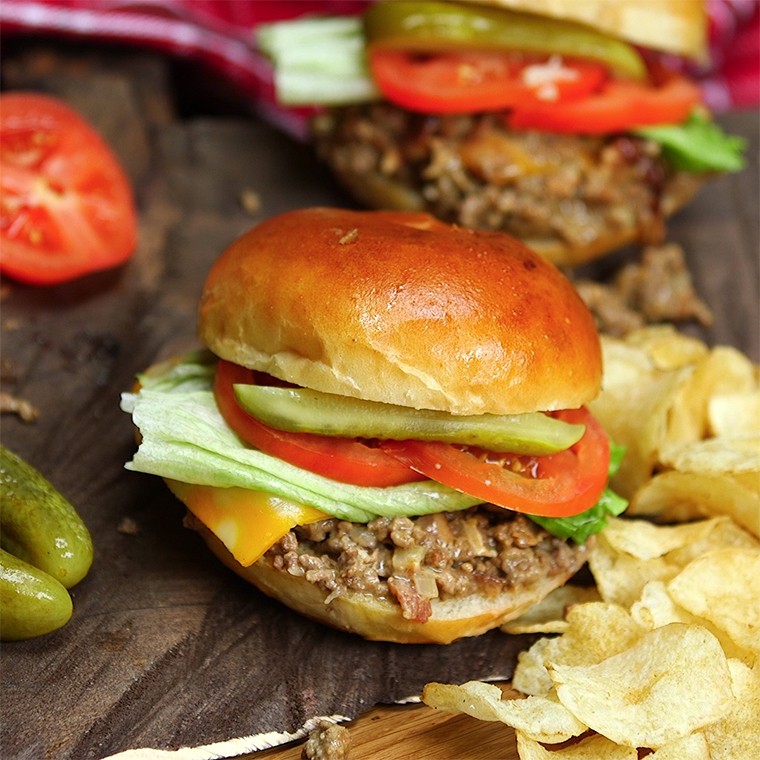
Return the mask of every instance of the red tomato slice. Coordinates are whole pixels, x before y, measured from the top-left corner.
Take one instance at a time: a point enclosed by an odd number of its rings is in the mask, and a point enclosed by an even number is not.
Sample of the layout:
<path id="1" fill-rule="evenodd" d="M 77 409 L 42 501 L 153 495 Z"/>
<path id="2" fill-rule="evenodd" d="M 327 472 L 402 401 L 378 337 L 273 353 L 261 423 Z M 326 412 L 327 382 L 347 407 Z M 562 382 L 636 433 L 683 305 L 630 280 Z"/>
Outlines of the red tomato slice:
<path id="1" fill-rule="evenodd" d="M 334 438 L 304 433 L 292 433 L 268 427 L 246 412 L 238 405 L 232 386 L 237 383 L 252 384 L 256 382 L 254 371 L 220 359 L 217 369 L 214 390 L 218 407 L 228 424 L 241 438 L 254 447 L 302 468 L 339 481 L 358 485 L 385 487 L 425 479 L 423 476 L 380 448 L 369 446 L 355 439 Z"/>
<path id="2" fill-rule="evenodd" d="M 566 60 L 552 70 L 552 63 L 527 58 L 517 53 L 484 52 L 461 52 L 424 55 L 389 49 L 370 50 L 370 66 L 373 78 L 382 94 L 387 100 L 410 110 L 426 113 L 469 113 L 507 109 L 523 102 L 543 102 L 548 99 L 553 103 L 582 98 L 599 88 L 607 76 L 603 65 L 584 61 Z M 539 67 L 544 73 L 533 80 L 530 76 L 532 67 Z"/>
<path id="3" fill-rule="evenodd" d="M 44 285 L 63 282 L 97 270 L 113 267 L 124 262 L 135 249 L 137 224 L 130 184 L 112 151 L 86 121 L 68 106 L 53 98 L 41 94 L 12 92 L 0 95 L 0 241 L 0 271 L 28 284 Z"/>
<path id="4" fill-rule="evenodd" d="M 611 80 L 599 92 L 581 100 L 557 104 L 533 102 L 520 104 L 507 116 L 507 124 L 514 129 L 535 129 L 553 132 L 579 134 L 608 134 L 622 131 L 639 126 L 682 123 L 701 100 L 700 91 L 694 83 L 684 77 L 674 76 L 660 86 L 626 81 Z"/>
<path id="5" fill-rule="evenodd" d="M 495 460 L 501 455 L 478 456 L 472 451 L 441 443 L 410 441 L 387 441 L 380 444 L 384 450 L 398 457 L 401 461 L 432 479 L 493 504 L 525 513 L 548 517 L 571 516 L 587 510 L 596 504 L 607 483 L 610 452 L 608 438 L 599 424 L 586 409 L 558 411 L 554 415 L 568 422 L 585 424 L 586 431 L 582 439 L 569 450 L 552 455 L 536 457 L 510 457 L 506 462 Z"/>

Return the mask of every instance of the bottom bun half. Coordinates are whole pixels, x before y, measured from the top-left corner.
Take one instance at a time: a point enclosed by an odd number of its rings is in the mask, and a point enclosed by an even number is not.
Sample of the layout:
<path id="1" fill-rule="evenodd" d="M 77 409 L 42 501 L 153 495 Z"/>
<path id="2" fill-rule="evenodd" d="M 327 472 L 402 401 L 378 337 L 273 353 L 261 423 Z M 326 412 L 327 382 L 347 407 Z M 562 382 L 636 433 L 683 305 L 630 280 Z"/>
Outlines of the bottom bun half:
<path id="1" fill-rule="evenodd" d="M 591 541 L 582 546 L 569 545 L 572 556 L 559 572 L 533 577 L 519 589 L 511 589 L 497 594 L 475 593 L 463 597 L 431 600 L 432 613 L 424 623 L 404 618 L 400 605 L 390 598 L 383 598 L 367 593 L 345 591 L 338 595 L 333 594 L 306 579 L 304 575 L 293 575 L 283 569 L 278 569 L 269 553 L 247 568 L 238 563 L 220 540 L 204 525 L 188 513 L 184 524 L 199 533 L 213 553 L 229 568 L 264 593 L 302 615 L 330 627 L 359 635 L 369 640 L 403 643 L 447 644 L 464 637 L 478 636 L 521 615 L 543 599 L 555 589 L 565 584 L 586 562 Z"/>

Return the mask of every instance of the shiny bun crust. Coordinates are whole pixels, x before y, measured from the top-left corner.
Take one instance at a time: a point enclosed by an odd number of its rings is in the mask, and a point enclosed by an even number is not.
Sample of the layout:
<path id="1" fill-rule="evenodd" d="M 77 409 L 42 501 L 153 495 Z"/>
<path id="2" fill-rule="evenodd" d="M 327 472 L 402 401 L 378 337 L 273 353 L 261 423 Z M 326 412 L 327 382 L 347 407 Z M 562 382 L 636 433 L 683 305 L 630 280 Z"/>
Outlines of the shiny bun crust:
<path id="1" fill-rule="evenodd" d="M 443 224 L 427 214 L 314 208 L 286 213 L 265 221 L 235 241 L 212 266 L 202 295 L 199 316 L 199 338 L 221 358 L 321 391 L 420 408 L 443 409 L 456 414 L 517 413 L 579 407 L 597 396 L 601 375 L 600 343 L 592 316 L 568 280 L 556 268 L 516 240 L 501 233 L 473 231 Z"/>
<path id="2" fill-rule="evenodd" d="M 327 593 L 301 576 L 294 576 L 283 570 L 277 570 L 266 556 L 246 568 L 240 565 L 215 535 L 189 514 L 186 523 L 201 535 L 214 554 L 229 568 L 263 592 L 304 616 L 337 629 L 357 634 L 369 640 L 409 643 L 447 644 L 464 637 L 477 636 L 518 617 L 546 597 L 550 592 L 566 583 L 586 562 L 592 539 L 582 546 L 574 545 L 575 563 L 563 573 L 552 576 L 537 576 L 525 590 L 518 593 L 508 592 L 493 596 L 478 594 L 455 600 L 432 600 L 433 614 L 425 623 L 418 623 L 405 619 L 398 604 L 366 594 L 349 592 L 327 601 Z"/>
<path id="3" fill-rule="evenodd" d="M 642 46 L 698 59 L 705 58 L 707 42 L 707 18 L 704 3 L 699 0 L 489 0 L 490 5 L 552 17 L 588 25 L 608 34 Z M 468 2 L 483 3 L 483 0 L 464 0 Z"/>

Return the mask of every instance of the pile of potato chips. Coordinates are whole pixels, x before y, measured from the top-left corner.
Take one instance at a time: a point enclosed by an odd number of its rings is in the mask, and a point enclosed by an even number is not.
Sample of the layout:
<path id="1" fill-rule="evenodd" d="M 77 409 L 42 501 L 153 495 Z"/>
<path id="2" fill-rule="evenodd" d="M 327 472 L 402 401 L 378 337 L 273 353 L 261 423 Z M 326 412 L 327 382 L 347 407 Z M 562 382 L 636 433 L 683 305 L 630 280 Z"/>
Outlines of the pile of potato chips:
<path id="1" fill-rule="evenodd" d="M 703 342 L 676 332 L 672 327 L 660 326 L 636 331 L 623 340 L 603 338 L 604 373 L 602 394 L 589 406 L 614 441 L 626 447 L 626 457 L 612 484 L 616 491 L 631 501 L 627 515 L 651 516 L 668 523 L 725 513 L 756 535 L 760 535 L 760 369 L 741 352 L 725 345 L 709 349 Z"/>
<path id="2" fill-rule="evenodd" d="M 642 330 L 623 341 L 605 340 L 605 389 L 593 409 L 612 437 L 630 452 L 614 486 L 632 501 L 628 516 L 612 520 L 591 547 L 589 564 L 595 587 L 565 586 L 518 620 L 503 626 L 508 633 L 546 633 L 520 656 L 511 684 L 524 699 L 505 699 L 499 686 L 476 681 L 460 685 L 428 683 L 422 701 L 433 707 L 513 726 L 522 760 L 633 760 L 642 756 L 656 760 L 736 760 L 758 756 L 760 745 L 760 388 L 757 368 L 737 350 L 713 348 L 664 328 Z"/>

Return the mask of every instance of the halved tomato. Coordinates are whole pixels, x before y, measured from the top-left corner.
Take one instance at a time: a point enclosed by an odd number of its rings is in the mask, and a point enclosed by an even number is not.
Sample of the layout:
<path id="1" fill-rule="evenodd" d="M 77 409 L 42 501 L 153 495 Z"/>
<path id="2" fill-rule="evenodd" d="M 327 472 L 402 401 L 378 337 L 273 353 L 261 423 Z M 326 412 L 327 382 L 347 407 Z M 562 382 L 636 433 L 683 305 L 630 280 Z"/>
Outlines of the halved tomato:
<path id="1" fill-rule="evenodd" d="M 293 433 L 277 430 L 263 424 L 240 407 L 234 395 L 233 385 L 238 383 L 251 384 L 256 382 L 255 372 L 233 363 L 219 360 L 214 385 L 215 398 L 220 411 L 231 428 L 245 441 L 256 448 L 302 468 L 342 482 L 360 485 L 385 487 L 424 479 L 423 475 L 412 469 L 381 449 L 354 439 L 332 438 L 304 433 Z"/>
<path id="2" fill-rule="evenodd" d="M 9 92 L 0 97 L 0 271 L 28 284 L 44 285 L 63 282 L 97 270 L 113 267 L 124 262 L 135 250 L 137 225 L 131 187 L 123 170 L 110 148 L 87 122 L 66 104 L 49 96 L 33 93 Z"/>
<path id="3" fill-rule="evenodd" d="M 587 428 L 581 440 L 570 449 L 556 454 L 536 457 L 503 456 L 442 443 L 410 441 L 385 441 L 380 446 L 404 463 L 434 480 L 493 504 L 529 514 L 551 517 L 569 516 L 581 513 L 597 503 L 607 483 L 610 454 L 609 441 L 601 426 L 585 408 L 555 412 L 555 416 L 568 422 L 584 424 Z"/>

